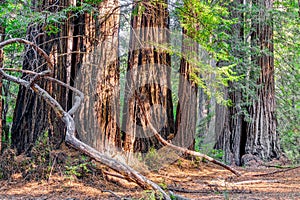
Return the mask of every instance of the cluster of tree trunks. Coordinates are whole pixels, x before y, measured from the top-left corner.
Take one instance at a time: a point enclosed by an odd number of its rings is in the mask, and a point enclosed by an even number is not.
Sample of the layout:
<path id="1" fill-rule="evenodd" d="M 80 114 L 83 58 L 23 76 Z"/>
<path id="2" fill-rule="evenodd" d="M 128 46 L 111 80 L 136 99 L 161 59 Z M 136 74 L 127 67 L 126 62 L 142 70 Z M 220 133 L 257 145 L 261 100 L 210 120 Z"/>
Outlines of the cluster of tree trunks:
<path id="1" fill-rule="evenodd" d="M 87 13 L 83 14 L 78 17 L 69 17 L 63 24 L 59 25 L 60 33 L 50 35 L 46 34 L 43 24 L 28 27 L 28 40 L 32 41 L 47 52 L 54 63 L 53 78 L 60 80 L 72 86 L 76 86 L 80 89 L 85 92 L 86 96 L 82 109 L 78 111 L 76 121 L 80 130 L 79 136 L 84 141 L 102 151 L 109 146 L 114 146 L 121 147 L 120 134 L 118 124 L 119 109 L 118 97 L 119 88 L 118 49 L 118 37 L 119 15 L 118 2 L 111 0 L 101 2 L 97 7 L 99 13 Z M 51 139 L 52 143 L 58 147 L 64 138 L 64 127 L 60 121 L 56 117 L 47 104 L 37 95 L 27 88 L 20 86 L 20 90 L 18 94 L 12 129 L 12 144 L 20 153 L 25 151 L 29 152 L 31 147 L 39 136 L 47 132 Z M 70 108 L 72 104 L 72 91 L 55 83 L 49 82 L 42 82 L 41 85 L 46 91 L 57 99 L 64 109 Z M 26 54 L 23 65 L 23 70 L 30 70 L 38 72 L 45 70 L 44 60 L 41 56 L 37 55 L 29 45 L 26 50 Z M 45 10 L 55 13 L 68 6 L 76 6 L 81 1 L 54 1 L 34 2 L 32 6 L 38 11 Z M 31 79 L 26 74 L 25 80 Z"/>
<path id="2" fill-rule="evenodd" d="M 249 44 L 255 52 L 256 48 L 260 49 L 250 57 L 252 64 L 259 69 L 259 74 L 257 82 L 256 95 L 251 100 L 251 105 L 245 108 L 249 116 L 247 116 L 248 121 L 242 111 L 242 102 L 246 100 L 241 89 L 237 87 L 236 83 L 231 83 L 230 87 L 231 91 L 227 92 L 228 97 L 232 100 L 234 106 L 228 109 L 220 106 L 217 112 L 217 116 L 219 123 L 216 128 L 217 140 L 216 148 L 223 149 L 225 153 L 225 158 L 226 162 L 241 165 L 243 155 L 248 154 L 257 156 L 264 160 L 269 160 L 279 157 L 281 152 L 279 142 L 278 134 L 276 131 L 275 102 L 274 64 L 273 35 L 272 20 L 270 12 L 273 6 L 273 0 L 253 0 L 252 2 L 255 12 L 251 19 L 251 41 Z M 234 32 L 231 34 L 245 43 L 249 42 L 244 37 L 245 33 L 242 24 L 241 23 L 234 25 Z M 230 8 L 232 17 L 239 18 L 242 23 L 243 17 L 235 8 L 245 2 L 238 0 L 232 3 Z M 243 53 L 237 49 L 234 53 L 237 57 L 243 56 Z M 257 74 L 249 69 L 250 73 L 250 78 L 256 78 Z M 235 40 L 232 46 L 240 46 L 240 41 Z M 243 60 L 248 59 L 244 57 Z"/>
<path id="3" fill-rule="evenodd" d="M 1 68 L 1 73 L 6 79 L 20 84 L 12 129 L 12 145 L 20 153 L 29 151 L 39 136 L 47 133 L 52 144 L 58 147 L 65 138 L 69 144 L 146 188 L 151 187 L 162 192 L 166 199 L 170 198 L 159 187 L 129 167 L 108 157 L 104 153 L 123 149 L 128 152 L 148 152 L 151 147 L 158 148 L 167 146 L 179 152 L 201 157 L 222 166 L 238 175 L 237 171 L 205 155 L 189 150 L 194 148 L 194 139 L 196 128 L 197 86 L 190 78 L 195 66 L 188 61 L 188 57 L 181 58 L 180 68 L 179 97 L 175 121 L 173 114 L 172 90 L 170 77 L 171 69 L 171 56 L 158 46 L 169 43 L 169 16 L 166 1 L 134 1 L 132 9 L 138 13 L 132 16 L 125 90 L 124 105 L 120 121 L 120 76 L 118 48 L 119 44 L 118 37 L 120 9 L 118 0 L 105 0 L 95 6 L 98 13 L 91 12 L 75 16 L 70 14 L 68 19 L 57 25 L 61 30 L 56 34 L 46 34 L 44 24 L 29 25 L 27 39 L 44 51 L 49 57 L 40 53 L 30 43 L 26 42 L 26 51 L 23 64 L 23 70 L 29 70 L 33 73 L 23 73 L 22 79 L 16 79 L 4 73 Z M 252 154 L 266 160 L 278 157 L 280 153 L 276 128 L 274 86 L 274 65 L 272 37 L 273 31 L 268 11 L 272 8 L 272 0 L 252 0 L 253 5 L 263 8 L 252 19 L 251 46 L 260 48 L 261 53 L 250 58 L 260 69 L 257 84 L 256 98 L 251 99 L 252 104 L 246 108 L 250 116 L 247 122 L 240 106 L 244 99 L 243 93 L 236 83 L 230 83 L 231 90 L 225 89 L 225 95 L 235 103 L 233 107 L 216 106 L 215 130 L 217 137 L 216 148 L 224 149 L 226 162 L 241 165 L 243 155 Z M 32 7 L 37 11 L 46 10 L 54 13 L 59 12 L 61 8 L 82 3 L 79 1 L 46 1 L 40 2 L 32 1 Z M 192 52 L 199 53 L 198 46 L 185 38 L 187 32 L 183 30 L 182 55 Z M 238 46 L 239 39 L 247 43 L 242 24 L 235 24 L 232 34 L 237 40 L 232 42 L 232 46 Z M 245 2 L 240 0 L 234 0 L 230 5 L 231 17 L 243 20 L 243 16 L 233 8 Z M 35 80 L 39 73 L 49 70 L 49 62 L 54 64 L 51 68 L 51 77 Z M 238 58 L 244 58 L 239 49 L 232 49 Z M 78 103 L 78 95 L 83 102 L 81 107 Z M 3 57 L 0 50 L 0 68 Z M 75 123 L 77 131 L 78 140 L 75 136 Z M 0 119 L 0 139 L 2 127 Z M 0 101 L 0 112 L 3 107 Z M 0 93 L 2 82 L 0 78 Z M 174 136 L 171 144 L 169 140 Z"/>
<path id="4" fill-rule="evenodd" d="M 180 70 L 179 97 L 175 121 L 173 114 L 172 90 L 170 77 L 171 69 L 171 59 L 169 54 L 160 48 L 158 44 L 169 44 L 169 16 L 166 2 L 134 1 L 133 8 L 138 13 L 132 16 L 125 90 L 124 105 L 120 121 L 120 85 L 119 80 L 120 74 L 118 53 L 119 5 L 118 0 L 105 0 L 96 6 L 97 13 L 92 12 L 74 16 L 70 13 L 69 18 L 62 23 L 56 25 L 61 29 L 57 34 L 45 34 L 45 24 L 32 25 L 28 27 L 28 40 L 33 42 L 46 52 L 54 64 L 51 76 L 70 86 L 74 86 L 84 93 L 83 105 L 73 114 L 77 128 L 77 135 L 80 140 L 101 152 L 112 151 L 123 148 L 128 152 L 148 152 L 151 147 L 159 148 L 165 145 L 173 146 L 166 142 L 174 134 L 173 144 L 184 148 L 179 151 L 188 152 L 185 148 L 194 149 L 194 139 L 196 127 L 197 87 L 190 79 L 190 74 L 195 66 L 189 63 L 187 58 L 181 58 Z M 240 105 L 243 100 L 243 93 L 234 83 L 230 83 L 230 88 L 238 88 L 233 91 L 225 91 L 226 95 L 234 102 L 234 106 L 229 108 L 217 106 L 216 111 L 216 124 L 217 142 L 216 147 L 225 150 L 225 161 L 240 165 L 243 154 L 253 154 L 267 160 L 278 157 L 280 152 L 276 130 L 274 87 L 274 72 L 272 36 L 272 27 L 267 11 L 272 8 L 272 1 L 253 0 L 253 4 L 263 8 L 253 20 L 252 25 L 251 45 L 260 47 L 261 51 L 266 53 L 251 57 L 252 61 L 261 68 L 258 81 L 257 98 L 253 99 L 253 104 L 247 108 L 250 115 L 250 121 L 245 121 L 245 117 L 241 113 Z M 65 137 L 64 132 L 65 127 L 51 108 L 41 97 L 23 85 L 19 89 L 12 128 L 12 144 L 20 153 L 29 151 L 39 136 L 47 132 L 53 144 L 58 147 Z M 73 91 L 55 82 L 42 80 L 36 82 L 50 95 L 54 97 L 64 110 L 72 108 L 75 98 Z M 31 46 L 27 45 L 23 66 L 23 70 L 30 70 L 38 73 L 46 70 L 45 58 L 36 52 Z M 61 8 L 79 5 L 82 1 L 53 1 L 49 0 L 41 2 L 32 1 L 32 6 L 37 11 L 46 10 L 54 13 L 59 12 Z M 183 38 L 182 54 L 191 51 L 198 53 L 198 44 L 189 45 L 184 35 Z M 232 35 L 241 40 L 245 40 L 242 24 L 236 24 Z M 233 18 L 244 18 L 233 9 L 229 9 Z M 33 75 L 23 74 L 22 79 L 29 81 L 33 80 Z M 231 6 L 243 4 L 242 0 L 235 0 Z M 237 57 L 242 55 L 236 48 Z M 187 33 L 183 29 L 183 35 Z"/>

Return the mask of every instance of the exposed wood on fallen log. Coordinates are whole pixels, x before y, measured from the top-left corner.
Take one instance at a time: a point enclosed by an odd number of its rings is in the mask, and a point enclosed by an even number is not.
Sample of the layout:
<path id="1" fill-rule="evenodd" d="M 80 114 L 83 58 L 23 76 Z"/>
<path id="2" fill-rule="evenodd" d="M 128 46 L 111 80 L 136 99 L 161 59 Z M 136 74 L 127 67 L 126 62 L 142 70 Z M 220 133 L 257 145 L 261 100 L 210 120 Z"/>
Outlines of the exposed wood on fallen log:
<path id="1" fill-rule="evenodd" d="M 107 175 L 111 176 L 122 179 L 126 179 L 124 176 L 117 174 L 106 171 L 103 171 L 104 174 Z"/>

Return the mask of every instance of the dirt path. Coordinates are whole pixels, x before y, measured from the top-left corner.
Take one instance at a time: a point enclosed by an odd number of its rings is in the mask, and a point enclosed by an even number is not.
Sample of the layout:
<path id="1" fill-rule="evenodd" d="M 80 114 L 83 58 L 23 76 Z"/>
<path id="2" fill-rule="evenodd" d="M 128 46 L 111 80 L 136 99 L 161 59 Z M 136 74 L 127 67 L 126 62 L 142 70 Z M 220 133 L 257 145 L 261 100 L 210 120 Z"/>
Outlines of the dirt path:
<path id="1" fill-rule="evenodd" d="M 269 168 L 238 168 L 243 174 L 240 178 L 228 172 L 208 163 L 199 163 L 191 161 L 182 160 L 156 172 L 147 173 L 147 177 L 158 183 L 164 188 L 169 190 L 183 197 L 191 199 L 257 199 L 292 199 L 296 200 L 300 199 L 300 168 L 285 171 L 281 169 Z M 119 197 L 132 199 L 151 199 L 151 191 L 144 191 L 135 185 L 127 183 L 121 179 L 115 178 L 116 184 L 106 180 L 114 177 L 91 174 L 83 179 L 72 179 L 58 174 L 52 175 L 49 181 L 33 181 L 27 182 L 22 180 L 21 174 L 15 174 L 10 181 L 0 181 L 0 199 L 96 199 L 120 199 Z M 127 184 L 127 188 L 123 187 Z"/>

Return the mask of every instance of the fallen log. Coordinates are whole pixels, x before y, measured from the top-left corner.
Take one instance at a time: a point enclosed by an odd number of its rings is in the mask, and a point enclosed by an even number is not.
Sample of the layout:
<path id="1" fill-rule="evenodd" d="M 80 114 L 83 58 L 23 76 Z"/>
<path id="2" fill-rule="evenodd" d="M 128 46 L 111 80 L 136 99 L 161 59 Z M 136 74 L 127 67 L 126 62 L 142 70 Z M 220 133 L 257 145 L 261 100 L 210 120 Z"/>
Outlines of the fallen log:
<path id="1" fill-rule="evenodd" d="M 33 80 L 29 81 L 7 74 L 1 67 L 0 69 L 0 73 L 4 79 L 14 82 L 27 88 L 29 88 L 42 98 L 45 102 L 51 106 L 57 116 L 64 122 L 66 127 L 66 131 L 65 142 L 72 146 L 74 148 L 89 156 L 99 162 L 105 165 L 124 176 L 127 179 L 136 183 L 144 189 L 148 189 L 152 188 L 163 195 L 164 199 L 171 200 L 168 194 L 159 186 L 150 180 L 148 179 L 132 168 L 125 164 L 97 151 L 97 150 L 82 142 L 75 137 L 75 123 L 71 115 L 78 109 L 82 102 L 84 97 L 83 93 L 77 89 L 66 84 L 58 80 L 48 77 L 49 80 L 55 81 L 60 84 L 70 89 L 78 95 L 75 98 L 75 102 L 71 109 L 67 113 L 61 106 L 50 94 L 35 83 L 39 76 L 46 77 L 46 75 L 51 73 L 51 69 L 53 69 L 53 64 L 51 60 L 47 54 L 39 47 L 35 44 L 27 40 L 19 38 L 15 38 L 13 39 L 7 40 L 0 43 L 0 49 L 7 45 L 14 43 L 21 43 L 29 45 L 33 47 L 47 62 L 49 68 L 45 72 L 37 73 L 36 72 L 36 76 Z"/>
<path id="2" fill-rule="evenodd" d="M 175 150 L 187 155 L 187 154 L 193 156 L 203 158 L 209 161 L 226 169 L 230 171 L 236 175 L 237 176 L 241 176 L 241 173 L 236 170 L 233 168 L 213 158 L 204 154 L 181 147 L 175 145 L 169 142 L 162 137 L 155 128 L 151 122 L 150 122 L 148 113 L 145 108 L 142 104 L 140 99 L 139 99 L 138 95 L 136 95 L 137 101 L 139 106 L 143 113 L 144 119 L 146 123 L 148 128 L 150 128 L 150 129 L 159 142 L 165 146 L 167 146 Z"/>
<path id="3" fill-rule="evenodd" d="M 128 180 L 132 181 L 136 183 L 140 186 L 145 189 L 149 189 L 151 188 L 159 192 L 163 195 L 164 199 L 171 200 L 169 196 L 162 188 L 133 169 L 127 165 L 116 160 L 106 155 L 101 153 L 95 149 L 77 139 L 75 136 L 75 123 L 73 119 L 69 113 L 63 110 L 60 104 L 46 91 L 33 82 L 33 84 L 28 81 L 6 74 L 1 68 L 0 73 L 4 79 L 17 83 L 25 87 L 29 87 L 49 104 L 55 112 L 58 117 L 60 117 L 67 127 L 65 141 L 74 148 L 89 156 L 95 160 L 105 165 L 124 176 Z M 75 88 L 68 86 L 70 90 L 71 88 L 74 92 L 79 93 L 75 98 L 75 102 L 73 106 L 70 110 L 73 112 L 80 106 L 83 96 L 81 92 Z"/>

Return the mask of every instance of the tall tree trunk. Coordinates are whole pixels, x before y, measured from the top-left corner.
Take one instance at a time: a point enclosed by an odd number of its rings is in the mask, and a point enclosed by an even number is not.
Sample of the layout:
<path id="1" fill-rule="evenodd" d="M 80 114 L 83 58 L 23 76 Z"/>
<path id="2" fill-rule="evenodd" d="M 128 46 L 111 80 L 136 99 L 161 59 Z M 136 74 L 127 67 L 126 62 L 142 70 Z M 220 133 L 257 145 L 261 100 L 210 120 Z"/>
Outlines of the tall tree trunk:
<path id="1" fill-rule="evenodd" d="M 19 153 L 30 150 L 39 136 L 47 132 L 53 144 L 58 145 L 63 139 L 63 132 L 64 128 L 63 123 L 58 120 L 53 112 L 45 102 L 28 88 L 20 87 L 16 102 L 12 130 L 12 146 L 16 148 Z M 66 27 L 61 27 L 62 31 L 58 34 L 47 34 L 44 29 L 45 24 L 33 24 L 28 27 L 28 37 L 27 39 L 39 45 L 51 58 L 54 64 L 53 77 L 65 82 L 66 80 L 66 69 L 64 63 L 64 56 L 59 57 L 58 55 L 65 52 L 66 46 L 66 39 L 57 39 L 64 35 Z M 30 47 L 26 46 L 26 52 L 23 64 L 23 69 L 39 72 L 46 69 L 45 60 L 40 56 Z M 65 95 L 66 91 L 64 87 L 45 81 L 41 82 L 37 82 L 59 101 L 64 108 L 66 107 L 66 97 Z M 57 12 L 58 7 L 64 7 L 68 5 L 62 1 L 53 3 L 52 1 L 44 1 L 41 5 L 34 1 L 32 6 L 34 7 L 36 11 L 41 11 L 47 9 L 51 12 Z M 32 78 L 27 75 L 23 75 L 23 78 L 28 79 Z"/>
<path id="2" fill-rule="evenodd" d="M 273 6 L 273 0 L 254 0 L 253 5 L 257 6 L 259 9 L 258 13 L 252 23 L 253 27 L 252 42 L 254 46 L 260 48 L 260 54 L 252 57 L 254 61 L 260 68 L 260 76 L 256 83 L 260 86 L 257 90 L 257 98 L 253 100 L 253 104 L 249 109 L 252 121 L 248 124 L 247 133 L 247 139 L 245 149 L 245 153 L 256 155 L 265 160 L 268 160 L 279 157 L 280 153 L 279 139 L 278 134 L 276 131 L 275 100 L 274 66 L 273 47 L 273 34 L 272 21 L 270 12 Z"/>
<path id="3" fill-rule="evenodd" d="M 246 133 L 245 129 L 246 125 L 244 122 L 244 117 L 242 113 L 242 92 L 238 82 L 230 82 L 229 87 L 224 89 L 225 91 L 225 98 L 229 98 L 232 102 L 233 106 L 229 107 L 225 107 L 222 105 L 217 105 L 216 114 L 216 119 L 217 123 L 216 128 L 217 140 L 215 148 L 224 150 L 224 156 L 225 162 L 232 164 L 241 165 L 241 158 L 245 151 L 245 143 Z M 231 42 L 232 50 L 232 54 L 237 58 L 241 60 L 246 60 L 244 52 L 240 49 L 246 41 L 244 41 L 243 18 L 243 14 L 237 9 L 243 4 L 243 0 L 236 0 L 229 5 L 230 17 L 239 19 L 239 23 L 234 24 L 231 32 L 232 38 Z M 237 64 L 236 70 L 238 74 L 244 74 L 247 67 L 243 62 Z"/>
<path id="4" fill-rule="evenodd" d="M 75 118 L 77 123 L 80 124 L 79 130 L 81 139 L 101 152 L 106 151 L 112 151 L 116 147 L 121 148 L 120 125 L 119 119 L 120 115 L 119 95 L 119 70 L 118 47 L 119 10 L 119 4 L 117 0 L 105 0 L 98 5 L 99 14 L 95 17 L 97 13 L 84 14 L 84 34 L 83 41 L 86 51 L 83 57 L 82 65 L 77 78 L 76 87 L 85 93 L 85 97 L 84 104 Z"/>
<path id="5" fill-rule="evenodd" d="M 166 139 L 170 133 L 174 133 L 174 123 L 170 76 L 171 69 L 170 66 L 170 55 L 158 47 L 158 45 L 169 43 L 168 33 L 169 19 L 166 1 L 162 2 L 153 2 L 146 0 L 141 2 L 136 1 L 132 11 L 139 11 L 132 18 L 131 25 L 132 27 L 129 48 L 128 66 L 126 80 L 122 130 L 124 131 L 124 150 L 130 152 L 136 151 L 147 152 L 151 146 L 157 148 L 161 146 L 147 125 L 143 117 L 144 113 L 143 109 L 151 110 L 151 121 L 162 137 Z"/>
<path id="6" fill-rule="evenodd" d="M 196 57 L 191 57 L 187 55 L 198 55 L 198 45 L 192 38 L 187 36 L 187 32 L 183 29 L 182 44 L 182 54 L 187 56 L 181 59 L 180 68 L 180 80 L 179 84 L 178 97 L 179 97 L 176 115 L 176 120 L 175 129 L 176 127 L 174 143 L 176 145 L 194 150 L 197 116 L 197 85 L 191 80 L 191 73 L 195 73 L 195 66 L 189 62 L 196 59 Z"/>
<path id="7" fill-rule="evenodd" d="M 2 119 L 3 104 L 2 101 L 3 103 L 2 96 L 2 87 L 3 83 L 2 81 L 2 77 L 0 74 L 0 154 L 1 156 L 2 148 L 2 139 L 3 135 L 2 137 L 3 132 Z M 4 36 L 5 30 L 0 24 L 0 41 L 1 43 L 4 39 Z M 0 49 L 0 68 L 4 67 L 3 66 L 3 51 L 4 50 Z"/>
<path id="8" fill-rule="evenodd" d="M 103 150 L 111 146 L 121 146 L 118 122 L 119 112 L 119 81 L 118 50 L 118 32 L 119 18 L 118 1 L 114 0 L 107 0 L 98 4 L 98 13 L 86 13 L 76 17 L 70 13 L 67 20 L 59 25 L 60 33 L 50 36 L 43 31 L 43 25 L 29 27 L 28 32 L 31 37 L 29 39 L 42 47 L 50 56 L 55 65 L 53 73 L 53 77 L 66 83 L 72 86 L 76 85 L 80 89 L 85 92 L 86 98 L 81 110 L 77 114 L 75 118 L 78 123 L 79 136 L 85 142 L 93 146 L 99 150 Z M 32 145 L 36 141 L 37 137 L 47 131 L 55 144 L 60 144 L 64 136 L 64 130 L 61 122 L 57 122 L 53 112 L 45 103 L 29 90 L 25 88 L 20 88 L 17 101 L 16 109 L 14 115 L 14 123 L 12 132 L 13 146 L 17 148 L 19 153 L 30 149 Z M 41 85 L 66 109 L 71 107 L 72 103 L 72 92 L 54 83 L 42 82 Z M 35 70 L 43 70 L 39 66 L 43 64 L 44 60 L 35 55 L 34 51 L 30 49 L 27 53 L 23 66 L 24 69 Z M 42 5 L 34 5 L 39 12 L 50 7 L 51 12 L 57 12 L 51 9 L 57 7 L 49 5 L 55 4 L 59 7 L 76 6 L 76 4 L 81 4 L 81 1 L 58 1 L 55 3 L 49 3 L 50 1 L 44 1 Z"/>

